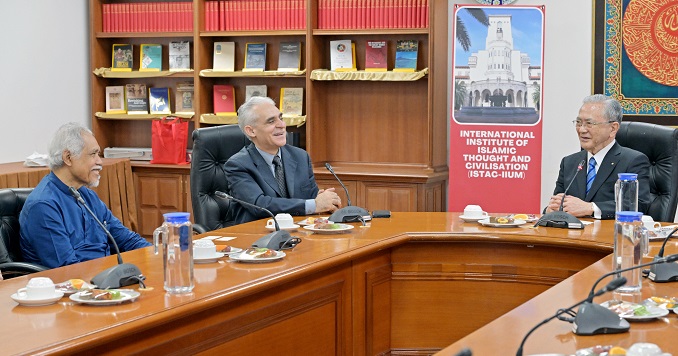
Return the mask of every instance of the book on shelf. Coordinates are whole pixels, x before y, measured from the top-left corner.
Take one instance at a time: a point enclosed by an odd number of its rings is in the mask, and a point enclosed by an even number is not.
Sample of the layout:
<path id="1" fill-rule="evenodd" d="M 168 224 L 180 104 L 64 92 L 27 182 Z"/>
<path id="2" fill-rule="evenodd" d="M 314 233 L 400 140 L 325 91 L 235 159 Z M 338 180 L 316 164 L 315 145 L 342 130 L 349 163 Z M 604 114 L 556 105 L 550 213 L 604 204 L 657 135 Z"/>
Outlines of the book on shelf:
<path id="1" fill-rule="evenodd" d="M 176 85 L 175 91 L 175 113 L 180 114 L 195 114 L 194 103 L 194 84 L 191 82 L 181 82 Z"/>
<path id="2" fill-rule="evenodd" d="M 112 62 L 111 71 L 117 71 L 128 72 L 132 71 L 133 61 L 133 46 L 130 44 L 113 44 L 112 49 Z"/>
<path id="3" fill-rule="evenodd" d="M 140 114 L 149 114 L 148 103 L 147 90 L 145 84 L 126 84 L 125 87 L 127 107 L 127 113 L 131 115 Z"/>
<path id="4" fill-rule="evenodd" d="M 388 70 L 387 62 L 387 41 L 367 41 L 365 51 L 365 71 L 372 72 L 383 72 Z"/>
<path id="5" fill-rule="evenodd" d="M 245 60 L 245 64 L 243 70 L 244 72 L 249 71 L 264 71 L 266 64 L 266 51 L 267 43 L 247 43 L 246 46 Z"/>
<path id="6" fill-rule="evenodd" d="M 355 55 L 354 46 L 350 40 L 337 40 L 333 41 L 330 41 L 330 48 L 331 70 L 336 71 L 348 71 L 355 70 Z"/>
<path id="7" fill-rule="evenodd" d="M 229 116 L 236 115 L 235 100 L 235 91 L 233 85 L 213 85 L 213 99 L 214 111 L 216 115 L 227 115 Z"/>
<path id="8" fill-rule="evenodd" d="M 190 69 L 190 41 L 174 41 L 169 43 L 169 71 L 184 71 Z"/>
<path id="9" fill-rule="evenodd" d="M 213 63 L 213 71 L 220 71 L 233 72 L 235 69 L 235 64 L 234 60 L 235 54 L 235 42 L 214 42 Z"/>
<path id="10" fill-rule="evenodd" d="M 280 107 L 284 117 L 291 117 L 302 116 L 303 110 L 303 88 L 286 88 L 282 87 L 280 94 Z"/>
<path id="11" fill-rule="evenodd" d="M 162 68 L 162 45 L 158 44 L 140 44 L 140 71 L 160 71 Z"/>
<path id="12" fill-rule="evenodd" d="M 301 42 L 298 41 L 294 42 L 280 42 L 279 52 L 278 71 L 283 72 L 291 72 L 300 70 L 301 58 Z"/>
<path id="13" fill-rule="evenodd" d="M 267 86 L 265 85 L 246 85 L 246 95 L 245 102 L 248 101 L 251 97 L 256 96 L 260 96 L 267 97 Z"/>
<path id="14" fill-rule="evenodd" d="M 395 65 L 393 71 L 396 72 L 415 72 L 417 68 L 418 46 L 418 40 L 398 40 L 397 43 L 396 48 Z"/>
<path id="15" fill-rule="evenodd" d="M 152 88 L 149 88 L 149 94 L 150 114 L 171 114 L 170 105 L 170 95 L 169 88 L 165 87 L 156 87 Z"/>
<path id="16" fill-rule="evenodd" d="M 106 113 L 111 114 L 122 114 L 126 113 L 125 102 L 125 95 L 123 86 L 106 86 L 105 90 L 106 94 Z"/>

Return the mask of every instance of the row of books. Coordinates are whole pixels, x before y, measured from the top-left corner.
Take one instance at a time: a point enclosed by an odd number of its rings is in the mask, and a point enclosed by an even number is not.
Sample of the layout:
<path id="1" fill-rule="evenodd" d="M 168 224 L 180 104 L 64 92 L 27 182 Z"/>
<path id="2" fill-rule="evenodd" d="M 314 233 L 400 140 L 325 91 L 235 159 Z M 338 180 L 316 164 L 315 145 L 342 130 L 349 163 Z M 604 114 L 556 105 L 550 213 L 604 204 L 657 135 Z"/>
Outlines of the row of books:
<path id="1" fill-rule="evenodd" d="M 296 41 L 290 42 L 282 42 L 279 44 L 278 61 L 278 71 L 284 72 L 299 71 L 301 63 L 301 42 Z M 213 61 L 213 70 L 231 72 L 235 71 L 235 42 L 230 42 L 214 42 Z M 243 71 L 266 71 L 267 43 L 258 42 L 256 43 L 246 43 L 244 67 Z"/>
<path id="2" fill-rule="evenodd" d="M 357 70 L 356 65 L 355 44 L 350 40 L 336 40 L 330 42 L 330 54 L 331 70 L 336 71 L 353 71 Z M 365 71 L 381 72 L 389 70 L 388 61 L 388 41 L 384 40 L 367 40 L 365 46 Z M 396 40 L 396 50 L 395 61 L 393 69 L 394 72 L 413 72 L 417 70 L 418 47 L 418 41 L 414 40 Z"/>
<path id="3" fill-rule="evenodd" d="M 103 32 L 189 32 L 193 31 L 193 2 L 145 2 L 143 3 L 120 3 L 102 4 Z"/>
<path id="4" fill-rule="evenodd" d="M 171 114 L 170 95 L 170 88 L 164 87 L 159 87 L 147 88 L 145 84 L 127 84 L 124 86 L 106 86 L 106 113 L 111 114 L 128 114 L 130 115 L 143 114 Z M 185 82 L 181 83 L 177 83 L 175 90 L 175 113 L 180 114 L 194 114 L 194 86 L 192 82 Z"/>
<path id="5" fill-rule="evenodd" d="M 318 0 L 318 29 L 362 29 L 385 28 L 427 28 L 429 24 L 429 0 Z"/>
<path id="6" fill-rule="evenodd" d="M 214 113 L 217 115 L 231 116 L 236 115 L 236 104 L 235 89 L 233 85 L 220 85 L 213 85 L 213 97 Z M 288 117 L 301 116 L 303 112 L 303 100 L 304 92 L 303 88 L 283 88 L 280 89 L 280 109 L 284 117 Z M 247 85 L 245 89 L 246 95 L 245 102 L 254 96 L 267 96 L 267 85 Z"/>
<path id="7" fill-rule="evenodd" d="M 206 1 L 205 6 L 205 31 L 212 31 L 269 30 L 294 30 L 306 28 L 306 0 L 231 0 L 227 1 L 221 0 L 219 1 Z"/>
<path id="8" fill-rule="evenodd" d="M 168 44 L 169 61 L 169 71 L 183 71 L 190 70 L 190 42 L 186 41 L 173 41 Z M 139 47 L 139 71 L 159 71 L 163 70 L 162 63 L 163 46 L 159 44 L 141 44 Z M 133 71 L 133 66 L 134 46 L 131 44 L 113 44 L 112 49 L 112 60 L 111 71 Z"/>

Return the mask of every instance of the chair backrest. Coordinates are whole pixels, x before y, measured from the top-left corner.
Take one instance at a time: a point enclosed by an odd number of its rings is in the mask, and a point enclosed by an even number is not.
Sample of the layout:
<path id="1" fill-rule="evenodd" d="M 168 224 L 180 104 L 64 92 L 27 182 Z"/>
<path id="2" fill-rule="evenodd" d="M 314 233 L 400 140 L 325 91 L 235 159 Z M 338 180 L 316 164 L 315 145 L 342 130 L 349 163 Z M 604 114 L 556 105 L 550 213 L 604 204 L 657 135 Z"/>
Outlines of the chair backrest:
<path id="1" fill-rule="evenodd" d="M 214 196 L 215 191 L 229 192 L 228 185 L 223 168 L 226 161 L 250 142 L 236 124 L 196 129 L 192 133 L 193 146 L 190 175 L 190 188 L 194 218 L 195 223 L 201 225 L 208 231 L 233 225 L 234 221 L 229 208 L 230 202 Z"/>
<path id="2" fill-rule="evenodd" d="M 23 262 L 20 245 L 20 234 L 19 215 L 29 194 L 32 192 L 33 188 L 9 188 L 5 189 L 0 189 L 0 264 L 11 262 Z"/>
<path id="3" fill-rule="evenodd" d="M 617 142 L 621 145 L 644 153 L 648 158 L 651 164 L 650 173 L 650 184 L 651 202 L 647 213 L 657 221 L 673 222 L 678 202 L 678 130 L 665 126 L 640 122 L 622 122 L 616 137 Z"/>

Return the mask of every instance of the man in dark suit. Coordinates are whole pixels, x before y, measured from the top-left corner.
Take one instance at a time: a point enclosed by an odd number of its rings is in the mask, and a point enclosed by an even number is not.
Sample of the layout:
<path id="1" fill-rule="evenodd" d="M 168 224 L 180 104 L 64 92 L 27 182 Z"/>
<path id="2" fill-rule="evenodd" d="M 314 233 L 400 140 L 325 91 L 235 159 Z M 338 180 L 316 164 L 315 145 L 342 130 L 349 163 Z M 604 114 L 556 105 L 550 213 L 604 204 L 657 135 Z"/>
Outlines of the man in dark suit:
<path id="1" fill-rule="evenodd" d="M 558 211 L 564 197 L 563 210 L 577 217 L 593 217 L 599 219 L 615 219 L 615 185 L 619 173 L 636 173 L 638 177 L 638 211 L 646 212 L 650 202 L 649 173 L 650 164 L 648 158 L 642 153 L 619 145 L 615 139 L 622 120 L 622 109 L 618 100 L 599 94 L 585 97 L 574 124 L 583 150 L 562 159 L 554 193 L 544 212 Z M 582 161 L 584 162 L 583 167 L 568 190 L 567 196 L 563 197 L 564 188 L 572 179 Z"/>
<path id="2" fill-rule="evenodd" d="M 282 119 L 281 113 L 271 98 L 254 96 L 238 109 L 238 125 L 251 142 L 228 160 L 224 167 L 231 196 L 269 210 L 274 214 L 287 213 L 294 215 L 305 215 L 324 212 L 332 212 L 341 207 L 341 199 L 333 189 L 319 190 L 314 176 L 310 158 L 306 151 L 286 144 L 286 125 Z M 234 216 L 237 224 L 268 217 L 265 212 L 235 203 Z M 277 165 L 281 160 L 280 168 L 276 169 Z"/>

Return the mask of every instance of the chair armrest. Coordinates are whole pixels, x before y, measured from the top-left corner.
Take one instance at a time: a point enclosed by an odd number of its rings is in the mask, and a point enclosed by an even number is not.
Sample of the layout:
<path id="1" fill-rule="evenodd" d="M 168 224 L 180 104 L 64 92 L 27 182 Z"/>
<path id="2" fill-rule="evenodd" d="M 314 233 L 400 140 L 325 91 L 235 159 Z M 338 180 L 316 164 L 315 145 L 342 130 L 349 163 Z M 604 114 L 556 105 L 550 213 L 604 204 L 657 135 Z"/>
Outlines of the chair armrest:
<path id="1" fill-rule="evenodd" d="M 15 277 L 29 274 L 42 271 L 48 270 L 49 268 L 36 264 L 23 262 L 9 262 L 0 264 L 0 271 L 3 275 L 4 278 L 11 278 Z"/>
<path id="2" fill-rule="evenodd" d="M 202 225 L 197 223 L 192 225 L 194 234 L 202 234 L 208 232 L 208 230 Z"/>

